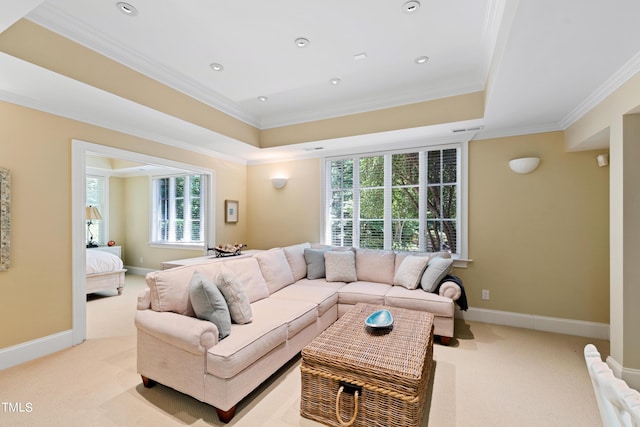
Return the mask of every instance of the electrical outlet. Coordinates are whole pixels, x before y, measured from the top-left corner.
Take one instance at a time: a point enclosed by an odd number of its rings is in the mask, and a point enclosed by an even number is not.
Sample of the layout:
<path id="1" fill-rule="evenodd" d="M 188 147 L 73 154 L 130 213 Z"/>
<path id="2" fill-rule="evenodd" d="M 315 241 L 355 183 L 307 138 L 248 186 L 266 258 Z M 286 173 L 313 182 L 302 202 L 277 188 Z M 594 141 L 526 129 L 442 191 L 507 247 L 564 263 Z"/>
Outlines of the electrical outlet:
<path id="1" fill-rule="evenodd" d="M 139 260 L 140 263 L 144 263 L 144 261 L 143 257 L 140 257 Z"/>
<path id="2" fill-rule="evenodd" d="M 482 299 L 485 300 L 489 300 L 489 294 L 490 296 L 489 290 L 482 290 Z"/>

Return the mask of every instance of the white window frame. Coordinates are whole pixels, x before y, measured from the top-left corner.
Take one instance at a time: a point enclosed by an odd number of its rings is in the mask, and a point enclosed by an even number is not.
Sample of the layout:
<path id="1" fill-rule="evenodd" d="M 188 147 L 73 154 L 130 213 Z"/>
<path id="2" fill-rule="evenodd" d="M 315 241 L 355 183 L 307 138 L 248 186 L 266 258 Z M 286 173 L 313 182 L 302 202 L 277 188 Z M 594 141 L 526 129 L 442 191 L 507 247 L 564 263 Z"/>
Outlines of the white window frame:
<path id="1" fill-rule="evenodd" d="M 363 157 L 398 154 L 418 151 L 439 150 L 458 148 L 458 176 L 457 180 L 458 186 L 457 221 L 457 253 L 452 255 L 456 260 L 456 266 L 466 267 L 468 259 L 468 141 L 428 145 L 399 150 L 387 151 L 365 152 L 347 155 L 322 157 L 323 166 L 321 176 L 323 191 L 321 195 L 321 229 L 322 243 L 331 244 L 331 232 L 328 227 L 330 215 L 330 209 L 328 195 L 330 190 L 329 161 L 352 159 L 356 162 Z M 390 207 L 391 201 L 385 197 L 385 233 L 384 248 L 390 248 L 392 236 L 387 230 L 391 228 L 386 225 L 391 223 Z M 359 169 L 355 163 L 354 168 L 354 220 L 359 216 L 358 203 L 356 195 L 356 183 L 359 183 Z M 391 161 L 385 161 L 385 186 L 390 185 L 390 175 Z M 354 246 L 359 244 L 358 226 L 353 226 L 353 242 Z M 420 242 L 423 248 L 425 243 L 421 240 L 426 238 L 423 228 L 427 223 L 421 219 Z M 420 210 L 422 216 L 425 211 L 425 197 L 420 197 Z M 426 181 L 426 175 L 422 169 L 426 167 L 421 160 L 421 174 Z M 420 182 L 421 190 L 426 192 L 426 187 Z"/>
<path id="2" fill-rule="evenodd" d="M 86 178 L 99 178 L 103 180 L 103 191 L 101 204 L 97 207 L 103 219 L 96 223 L 99 230 L 98 234 L 99 238 L 95 240 L 99 245 L 105 245 L 109 240 L 109 197 L 110 193 L 109 186 L 109 175 L 97 172 L 93 170 L 86 172 L 85 179 L 85 192 L 86 190 Z M 90 205 L 87 201 L 86 206 Z M 85 229 L 87 228 L 85 220 Z M 87 240 L 88 242 L 88 235 Z"/>
<path id="3" fill-rule="evenodd" d="M 159 175 L 150 177 L 150 189 L 151 193 L 150 202 L 150 246 L 154 247 L 163 248 L 197 249 L 198 250 L 206 249 L 207 243 L 207 237 L 206 220 L 209 216 L 208 209 L 208 203 L 209 191 L 208 189 L 209 181 L 206 174 L 185 174 Z M 175 178 L 200 175 L 200 207 L 201 211 L 200 215 L 202 239 L 204 239 L 200 242 L 179 242 L 175 241 L 175 228 L 169 228 L 169 241 L 157 240 L 158 232 L 157 218 L 159 193 L 157 180 L 169 178 L 171 183 L 169 189 L 170 193 L 169 200 L 169 214 L 175 218 Z M 185 213 L 190 216 L 191 209 L 186 207 L 190 205 L 190 191 L 185 191 Z M 188 220 L 185 224 L 184 235 L 191 235 L 191 224 Z"/>

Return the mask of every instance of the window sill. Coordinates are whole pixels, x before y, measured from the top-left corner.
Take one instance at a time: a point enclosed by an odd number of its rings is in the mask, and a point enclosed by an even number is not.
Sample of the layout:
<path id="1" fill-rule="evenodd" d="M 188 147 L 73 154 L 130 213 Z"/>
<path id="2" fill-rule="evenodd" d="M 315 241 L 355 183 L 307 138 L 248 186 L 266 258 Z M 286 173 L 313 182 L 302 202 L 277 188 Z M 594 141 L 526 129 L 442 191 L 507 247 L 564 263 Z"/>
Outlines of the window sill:
<path id="1" fill-rule="evenodd" d="M 471 259 L 466 259 L 454 258 L 453 268 L 467 268 L 469 263 L 473 262 L 473 260 Z"/>
<path id="2" fill-rule="evenodd" d="M 174 243 L 154 242 L 150 242 L 148 246 L 152 248 L 169 249 L 194 250 L 198 250 L 203 251 L 205 250 L 204 244 L 192 243 Z"/>

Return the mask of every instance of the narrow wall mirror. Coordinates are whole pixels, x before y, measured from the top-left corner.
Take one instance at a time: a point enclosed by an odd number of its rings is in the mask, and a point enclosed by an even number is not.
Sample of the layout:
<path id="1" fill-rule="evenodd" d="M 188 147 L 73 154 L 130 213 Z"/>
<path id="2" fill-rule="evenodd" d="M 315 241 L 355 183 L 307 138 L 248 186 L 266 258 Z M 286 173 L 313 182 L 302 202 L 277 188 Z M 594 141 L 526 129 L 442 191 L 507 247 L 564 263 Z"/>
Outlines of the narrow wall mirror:
<path id="1" fill-rule="evenodd" d="M 10 259 L 10 194 L 10 173 L 8 169 L 0 168 L 0 271 L 9 269 Z"/>

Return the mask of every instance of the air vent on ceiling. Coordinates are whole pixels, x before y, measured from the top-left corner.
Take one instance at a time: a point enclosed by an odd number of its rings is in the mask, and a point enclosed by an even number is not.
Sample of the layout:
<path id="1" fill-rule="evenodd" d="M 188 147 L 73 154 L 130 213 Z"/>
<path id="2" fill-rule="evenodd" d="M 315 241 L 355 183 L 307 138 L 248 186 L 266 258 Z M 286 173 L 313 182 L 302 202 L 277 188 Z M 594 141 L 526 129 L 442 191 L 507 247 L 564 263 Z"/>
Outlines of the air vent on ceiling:
<path id="1" fill-rule="evenodd" d="M 466 132 L 475 131 L 483 130 L 484 126 L 478 126 L 476 127 L 464 128 L 452 129 L 451 131 L 454 133 Z"/>

